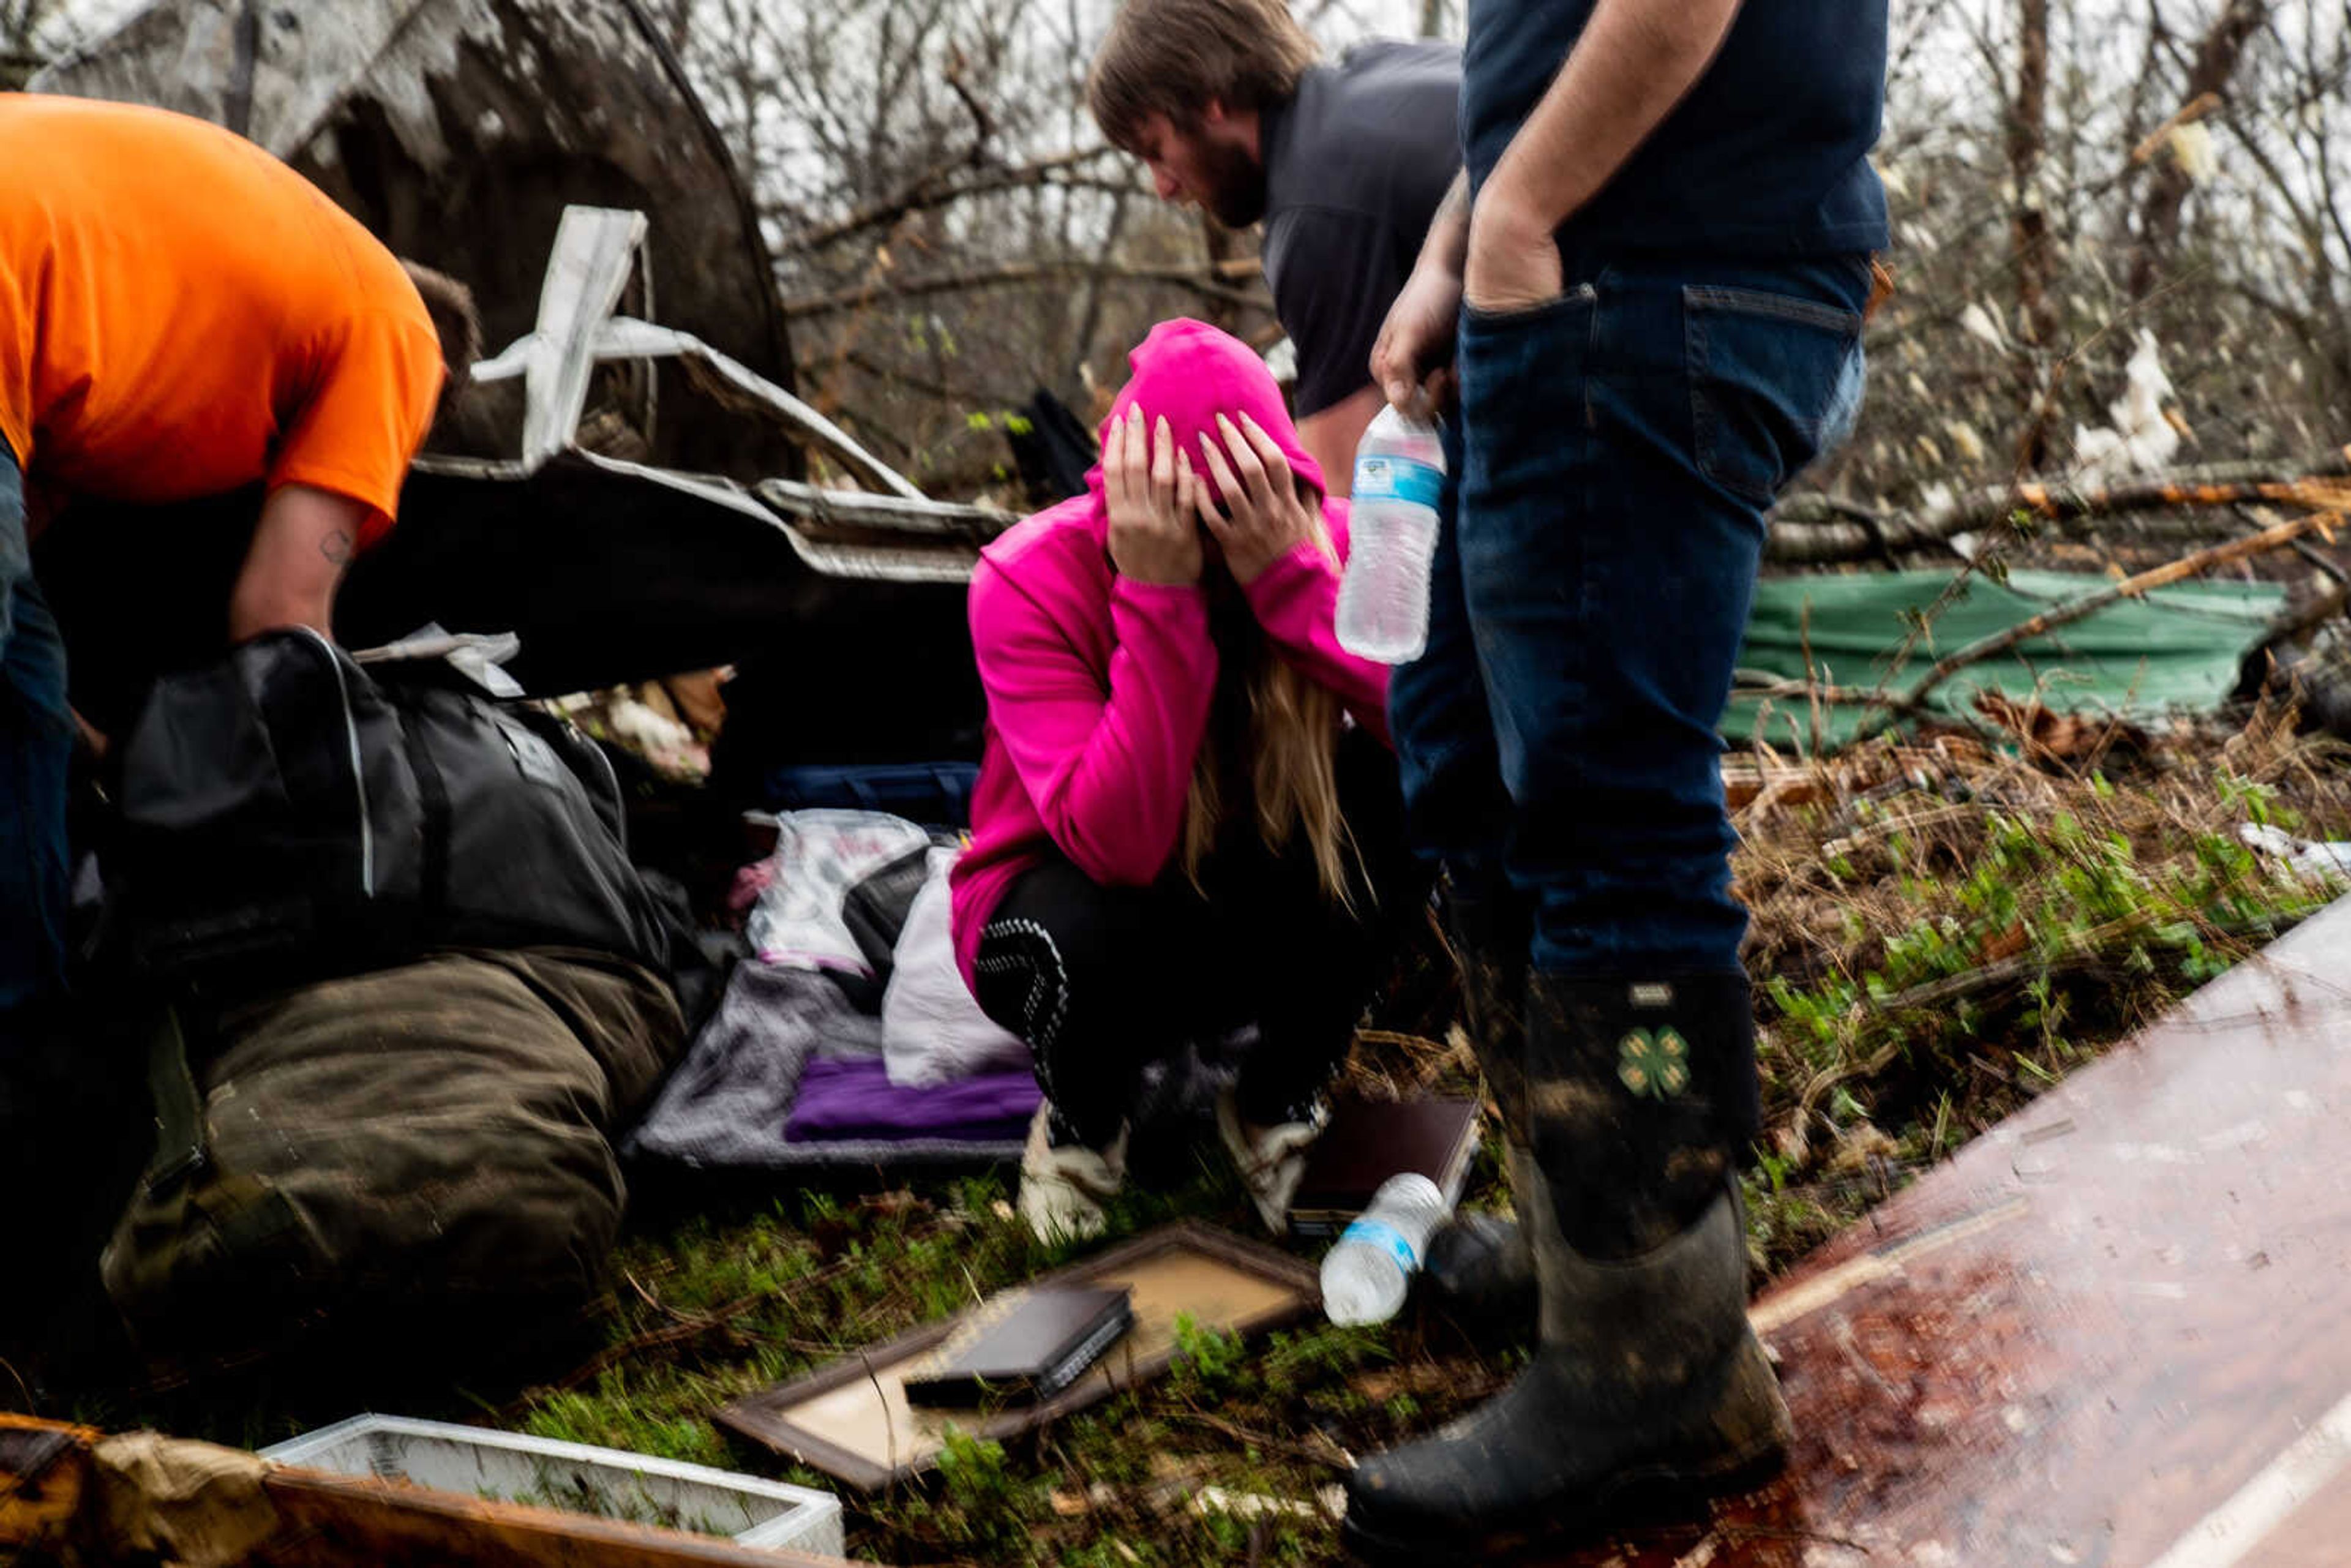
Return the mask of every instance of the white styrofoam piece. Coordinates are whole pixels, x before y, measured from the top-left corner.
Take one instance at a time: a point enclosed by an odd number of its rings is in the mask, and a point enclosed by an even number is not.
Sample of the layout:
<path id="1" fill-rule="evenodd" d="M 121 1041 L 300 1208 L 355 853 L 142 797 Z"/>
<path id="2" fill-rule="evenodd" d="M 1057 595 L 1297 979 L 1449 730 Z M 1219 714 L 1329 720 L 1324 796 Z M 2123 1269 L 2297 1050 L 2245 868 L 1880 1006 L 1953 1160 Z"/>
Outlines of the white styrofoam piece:
<path id="1" fill-rule="evenodd" d="M 677 1519 L 699 1532 L 731 1536 L 737 1545 L 841 1556 L 845 1549 L 841 1504 L 826 1492 L 708 1467 L 525 1435 L 376 1414 L 363 1414 L 261 1450 L 264 1459 L 343 1474 L 392 1479 L 463 1495 L 527 1502 L 569 1511 L 584 1511 L 563 1501 L 565 1494 L 592 1496 L 615 1517 Z"/>

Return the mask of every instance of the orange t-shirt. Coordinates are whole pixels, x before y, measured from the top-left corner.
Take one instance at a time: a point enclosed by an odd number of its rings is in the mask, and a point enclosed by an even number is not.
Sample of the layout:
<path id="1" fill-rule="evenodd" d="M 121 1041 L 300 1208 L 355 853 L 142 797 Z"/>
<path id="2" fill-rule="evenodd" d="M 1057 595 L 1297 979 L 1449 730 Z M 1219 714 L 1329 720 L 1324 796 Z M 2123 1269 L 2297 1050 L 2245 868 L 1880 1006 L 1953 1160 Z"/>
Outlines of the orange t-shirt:
<path id="1" fill-rule="evenodd" d="M 438 340 L 422 300 L 392 254 L 309 183 L 251 142 L 204 121 L 156 110 L 56 97 L 0 95 L 0 429 L 36 491 L 156 503 L 222 493 L 263 479 L 269 489 L 298 483 L 357 499 L 374 510 L 362 546 L 390 528 L 405 470 L 425 434 L 444 371 Z"/>

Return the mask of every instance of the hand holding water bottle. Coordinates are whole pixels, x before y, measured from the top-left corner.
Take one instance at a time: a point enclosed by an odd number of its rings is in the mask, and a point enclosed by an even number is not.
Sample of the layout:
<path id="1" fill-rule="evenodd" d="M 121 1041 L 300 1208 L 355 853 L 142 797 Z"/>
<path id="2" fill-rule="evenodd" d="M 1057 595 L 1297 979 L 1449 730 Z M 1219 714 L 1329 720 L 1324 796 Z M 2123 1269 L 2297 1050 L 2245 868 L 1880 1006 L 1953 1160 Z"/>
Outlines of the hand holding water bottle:
<path id="1" fill-rule="evenodd" d="M 1439 433 L 1425 415 L 1410 415 L 1388 405 L 1371 421 L 1358 447 L 1350 513 L 1350 551 L 1338 598 L 1335 631 L 1341 646 L 1359 657 L 1394 665 L 1417 659 L 1426 647 L 1431 567 L 1438 532 L 1437 505 L 1446 469 Z"/>

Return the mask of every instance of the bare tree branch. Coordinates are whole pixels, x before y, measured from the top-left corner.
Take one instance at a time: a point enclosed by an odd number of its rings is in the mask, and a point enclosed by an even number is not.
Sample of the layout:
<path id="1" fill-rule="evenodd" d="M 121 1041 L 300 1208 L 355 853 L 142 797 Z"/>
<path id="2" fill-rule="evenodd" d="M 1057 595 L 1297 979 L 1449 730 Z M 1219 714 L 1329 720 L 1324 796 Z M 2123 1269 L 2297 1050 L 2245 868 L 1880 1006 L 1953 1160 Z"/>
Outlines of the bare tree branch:
<path id="1" fill-rule="evenodd" d="M 1270 311 L 1272 304 L 1263 294 L 1235 287 L 1219 280 L 1220 273 L 1215 268 L 1122 265 L 1100 267 L 1091 258 L 1059 258 L 962 270 L 922 278 L 889 281 L 873 286 L 786 301 L 783 312 L 790 320 L 819 317 L 881 303 L 1040 282 L 1092 274 L 1123 282 L 1165 284 L 1183 287 L 1202 298 L 1238 309 Z"/>
<path id="2" fill-rule="evenodd" d="M 966 153 L 923 173 L 883 198 L 862 207 L 833 222 L 786 236 L 787 242 L 799 250 L 815 250 L 859 234 L 890 226 L 910 214 L 1001 192 L 1051 183 L 1054 174 L 1092 162 L 1113 150 L 1104 146 L 1057 153 L 1013 166 L 984 169 L 967 174 L 972 157 Z"/>

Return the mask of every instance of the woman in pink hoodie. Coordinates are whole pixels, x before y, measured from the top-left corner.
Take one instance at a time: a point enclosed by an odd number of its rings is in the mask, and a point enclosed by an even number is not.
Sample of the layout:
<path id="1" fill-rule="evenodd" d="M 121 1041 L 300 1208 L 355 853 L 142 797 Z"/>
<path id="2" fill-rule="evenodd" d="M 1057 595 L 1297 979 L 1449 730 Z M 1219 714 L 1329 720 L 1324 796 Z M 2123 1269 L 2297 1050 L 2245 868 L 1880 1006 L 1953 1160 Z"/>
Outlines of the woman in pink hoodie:
<path id="1" fill-rule="evenodd" d="M 1046 1097 L 1023 1156 L 1020 1210 L 1039 1233 L 1090 1234 L 1124 1178 L 1125 1132 L 1145 1067 L 1192 1041 L 1253 1022 L 1259 1037 L 1218 1108 L 1219 1129 L 1269 1226 L 1279 1229 L 1321 1114 L 1320 1092 L 1344 1054 L 1399 925 L 1422 904 L 1426 886 L 1403 851 L 1397 782 L 1384 720 L 1386 669 L 1342 651 L 1332 624 L 1347 536 L 1345 502 L 1330 499 L 1261 361 L 1238 340 L 1196 320 L 1160 324 L 1131 355 L 1132 376 L 1102 428 L 1103 458 L 1084 495 L 1028 518 L 984 549 L 970 591 L 970 625 L 989 715 L 970 843 L 952 874 L 958 962 L 984 1010 L 1030 1044 Z"/>

